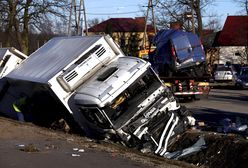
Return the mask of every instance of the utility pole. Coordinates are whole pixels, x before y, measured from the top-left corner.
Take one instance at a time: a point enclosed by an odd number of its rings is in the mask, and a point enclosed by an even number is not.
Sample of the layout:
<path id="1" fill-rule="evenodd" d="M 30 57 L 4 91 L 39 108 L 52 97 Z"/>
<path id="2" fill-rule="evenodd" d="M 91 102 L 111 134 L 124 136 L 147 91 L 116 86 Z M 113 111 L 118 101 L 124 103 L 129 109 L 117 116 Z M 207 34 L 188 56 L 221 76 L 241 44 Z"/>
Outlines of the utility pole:
<path id="1" fill-rule="evenodd" d="M 154 31 L 155 35 L 157 33 L 156 24 L 155 16 L 154 11 L 152 0 L 151 1 L 152 8 L 151 6 L 152 10 L 152 21 L 153 19 L 152 23 L 153 22 Z M 157 0 L 156 0 L 156 4 L 157 4 Z"/>
<path id="2" fill-rule="evenodd" d="M 88 36 L 88 30 L 87 26 L 86 13 L 84 0 L 82 1 L 83 5 L 84 19 L 85 24 L 84 22 L 85 26 L 85 35 Z"/>
<path id="3" fill-rule="evenodd" d="M 80 3 L 78 7 L 76 1 L 77 0 L 71 0 L 70 13 L 69 17 L 68 30 L 68 36 L 71 36 L 71 29 L 73 9 L 74 9 L 74 14 L 75 18 L 73 19 L 75 19 L 76 33 L 78 36 L 82 32 L 83 35 L 82 21 L 83 22 L 81 18 L 81 12 L 82 10 L 84 15 L 84 19 L 85 25 L 86 35 L 88 35 L 88 30 L 87 25 L 86 14 L 85 9 L 84 0 L 80 0 Z M 77 17 L 77 12 L 79 12 L 78 15 Z"/>
<path id="4" fill-rule="evenodd" d="M 142 46 L 145 50 L 146 42 L 147 27 L 147 23 L 150 7 L 152 11 L 152 15 L 154 30 L 155 35 L 156 33 L 156 28 L 155 17 L 153 8 L 153 4 L 152 0 L 148 0 L 148 4 L 146 14 L 145 20 L 145 24 L 143 39 Z"/>
<path id="5" fill-rule="evenodd" d="M 76 0 L 73 1 L 74 13 L 75 27 L 76 29 L 75 34 L 77 34 L 79 27 L 79 25 L 77 21 L 77 4 Z M 79 12 L 80 12 L 80 11 L 79 10 Z"/>
<path id="6" fill-rule="evenodd" d="M 196 34 L 195 33 L 195 28 L 194 15 L 194 0 L 191 0 L 191 14 L 192 28 L 192 33 Z"/>
<path id="7" fill-rule="evenodd" d="M 69 17 L 68 30 L 68 36 L 71 36 L 71 20 L 72 14 L 73 4 L 73 0 L 71 0 L 70 13 Z"/>
<path id="8" fill-rule="evenodd" d="M 79 10 L 78 18 L 78 22 L 77 35 L 80 35 L 82 29 L 81 26 L 81 16 L 82 4 L 82 0 L 80 0 L 79 8 L 78 12 Z"/>

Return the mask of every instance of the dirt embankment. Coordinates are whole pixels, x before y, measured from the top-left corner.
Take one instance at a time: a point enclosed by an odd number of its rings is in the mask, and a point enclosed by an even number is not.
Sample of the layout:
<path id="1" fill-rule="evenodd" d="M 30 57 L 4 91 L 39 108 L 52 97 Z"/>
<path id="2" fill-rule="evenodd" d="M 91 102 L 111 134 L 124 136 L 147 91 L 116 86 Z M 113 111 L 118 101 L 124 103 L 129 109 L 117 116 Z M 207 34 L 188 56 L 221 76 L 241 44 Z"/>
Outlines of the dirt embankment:
<path id="1" fill-rule="evenodd" d="M 127 148 L 119 144 L 115 144 L 108 142 L 100 141 L 96 141 L 80 136 L 68 134 L 36 126 L 30 123 L 20 123 L 20 122 L 0 117 L 0 130 L 1 134 L 0 139 L 1 143 L 0 148 L 1 151 L 0 156 L 0 167 L 24 167 L 28 168 L 35 167 L 77 167 L 81 165 L 85 167 L 116 167 L 123 168 L 127 167 L 131 168 L 136 167 L 148 168 L 152 167 L 167 168 L 193 168 L 193 165 L 180 161 L 171 160 L 151 155 L 142 154 L 141 152 Z M 83 150 L 83 152 L 75 151 L 75 147 Z"/>

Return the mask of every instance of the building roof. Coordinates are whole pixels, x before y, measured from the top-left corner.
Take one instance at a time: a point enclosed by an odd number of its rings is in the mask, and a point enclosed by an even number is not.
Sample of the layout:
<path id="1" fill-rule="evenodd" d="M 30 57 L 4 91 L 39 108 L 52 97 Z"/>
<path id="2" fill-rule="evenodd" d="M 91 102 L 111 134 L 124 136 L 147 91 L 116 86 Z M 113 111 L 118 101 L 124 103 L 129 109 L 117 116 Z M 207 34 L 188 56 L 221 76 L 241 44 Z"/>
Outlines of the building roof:
<path id="1" fill-rule="evenodd" d="M 226 20 L 222 31 L 221 31 L 219 36 L 217 40 L 218 46 L 247 46 L 248 44 L 248 16 L 228 16 Z"/>
<path id="2" fill-rule="evenodd" d="M 111 18 L 96 25 L 88 29 L 89 32 L 127 32 L 144 32 L 145 24 L 145 18 L 143 17 L 138 17 L 134 18 Z M 153 26 L 149 25 L 147 25 L 147 32 L 154 32 L 154 30 Z"/>

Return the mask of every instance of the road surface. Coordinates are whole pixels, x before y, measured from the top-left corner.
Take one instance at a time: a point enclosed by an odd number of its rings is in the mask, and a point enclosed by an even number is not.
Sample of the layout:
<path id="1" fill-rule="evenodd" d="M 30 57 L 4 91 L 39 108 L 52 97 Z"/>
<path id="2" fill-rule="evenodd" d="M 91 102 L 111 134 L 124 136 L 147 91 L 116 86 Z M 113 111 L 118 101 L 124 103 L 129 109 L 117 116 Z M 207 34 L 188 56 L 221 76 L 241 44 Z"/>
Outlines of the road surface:
<path id="1" fill-rule="evenodd" d="M 248 90 L 241 90 L 230 88 L 222 88 L 224 89 L 218 88 L 220 89 L 212 89 L 208 97 L 208 99 L 204 99 L 182 103 L 180 103 L 184 105 L 194 113 L 194 117 L 198 120 L 209 122 L 218 123 L 222 120 L 226 118 L 227 118 L 231 119 L 233 123 L 240 122 L 241 119 L 243 123 L 248 123 Z"/>

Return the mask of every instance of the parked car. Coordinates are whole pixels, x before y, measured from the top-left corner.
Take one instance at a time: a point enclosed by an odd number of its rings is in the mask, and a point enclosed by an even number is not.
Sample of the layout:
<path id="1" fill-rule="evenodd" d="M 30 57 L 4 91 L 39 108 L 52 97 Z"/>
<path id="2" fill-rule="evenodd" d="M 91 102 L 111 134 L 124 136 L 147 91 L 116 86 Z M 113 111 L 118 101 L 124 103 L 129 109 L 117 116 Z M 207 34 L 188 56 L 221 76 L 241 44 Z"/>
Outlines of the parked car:
<path id="1" fill-rule="evenodd" d="M 243 67 L 240 69 L 240 73 L 237 75 L 236 86 L 237 86 L 241 88 L 248 88 L 248 65 L 247 67 Z"/>
<path id="2" fill-rule="evenodd" d="M 227 66 L 228 65 L 218 65 L 215 70 L 214 73 L 214 81 L 217 82 L 224 82 L 233 83 L 231 82 L 235 83 L 236 77 L 237 72 L 236 72 L 235 68 L 231 65 Z"/>

